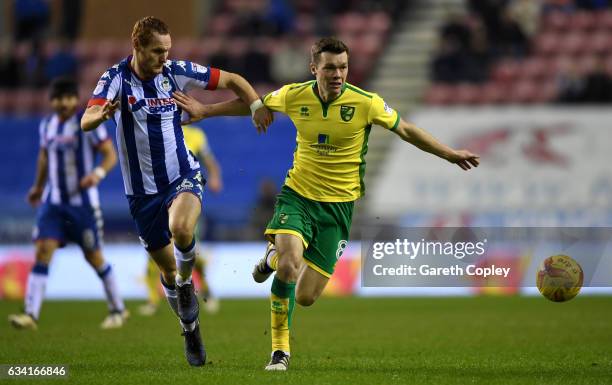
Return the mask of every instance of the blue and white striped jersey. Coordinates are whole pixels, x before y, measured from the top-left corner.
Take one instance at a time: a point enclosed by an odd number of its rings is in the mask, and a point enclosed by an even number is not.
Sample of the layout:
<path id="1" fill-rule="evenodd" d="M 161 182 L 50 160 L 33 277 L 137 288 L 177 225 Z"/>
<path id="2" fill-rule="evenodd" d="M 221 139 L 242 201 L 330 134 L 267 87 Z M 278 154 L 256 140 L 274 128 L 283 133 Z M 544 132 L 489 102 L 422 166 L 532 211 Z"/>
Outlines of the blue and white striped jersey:
<path id="1" fill-rule="evenodd" d="M 131 56 L 112 67 L 103 74 L 94 91 L 88 105 L 102 105 L 109 100 L 119 100 L 121 105 L 115 113 L 114 118 L 117 124 L 117 146 L 126 194 L 135 196 L 156 194 L 179 178 L 200 167 L 198 162 L 187 149 L 180 124 L 182 111 L 175 103 L 171 95 L 175 90 L 184 91 L 196 87 L 212 90 L 218 85 L 220 70 L 203 66 L 187 61 L 166 61 L 162 73 L 149 80 L 141 80 L 130 67 Z"/>
<path id="2" fill-rule="evenodd" d="M 83 132 L 80 128 L 80 123 L 83 112 L 79 112 L 67 120 L 62 122 L 56 113 L 44 119 L 39 126 L 40 140 L 40 147 L 46 150 L 48 155 L 48 179 L 43 195 L 43 201 L 52 204 L 66 204 L 74 206 L 85 206 L 100 207 L 98 191 L 95 186 L 87 189 L 82 189 L 79 184 L 82 178 L 93 171 L 95 165 L 96 149 L 104 141 L 109 139 L 105 125 L 101 125 L 97 130 L 90 132 Z"/>

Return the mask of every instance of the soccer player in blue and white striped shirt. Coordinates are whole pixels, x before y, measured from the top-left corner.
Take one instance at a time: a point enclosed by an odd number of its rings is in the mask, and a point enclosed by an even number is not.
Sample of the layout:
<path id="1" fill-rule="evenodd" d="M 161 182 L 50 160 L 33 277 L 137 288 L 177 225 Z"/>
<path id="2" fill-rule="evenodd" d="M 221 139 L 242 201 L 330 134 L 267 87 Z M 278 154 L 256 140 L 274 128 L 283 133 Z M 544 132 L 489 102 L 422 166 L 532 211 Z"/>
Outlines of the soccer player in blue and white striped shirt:
<path id="1" fill-rule="evenodd" d="M 40 125 L 40 147 L 35 181 L 27 196 L 28 202 L 34 206 L 42 203 L 39 209 L 34 233 L 36 261 L 29 276 L 25 300 L 25 313 L 10 315 L 11 324 L 18 328 L 36 329 L 46 285 L 50 261 L 55 250 L 69 241 L 77 243 L 81 248 L 87 261 L 96 271 L 102 281 L 107 299 L 110 314 L 102 324 L 102 328 L 121 327 L 127 314 L 118 292 L 112 268 L 104 259 L 101 251 L 102 237 L 102 220 L 97 185 L 117 163 L 117 157 L 104 125 L 95 132 L 86 133 L 80 130 L 79 123 L 83 112 L 77 112 L 78 101 L 76 81 L 66 78 L 58 78 L 51 84 L 50 100 L 54 113 L 43 120 Z M 99 152 L 102 156 L 101 162 L 95 167 L 96 156 Z"/>
<path id="2" fill-rule="evenodd" d="M 265 129 L 271 123 L 272 115 L 263 105 L 257 93 L 245 79 L 238 75 L 187 61 L 168 61 L 171 40 L 169 28 L 164 22 L 154 17 L 146 17 L 136 22 L 132 34 L 133 54 L 103 74 L 94 91 L 80 125 L 86 131 L 92 130 L 111 117 L 117 122 L 117 143 L 125 190 L 141 241 L 160 269 L 167 299 L 180 320 L 185 340 L 185 354 L 190 365 L 199 366 L 204 364 L 206 356 L 199 329 L 199 308 L 191 280 L 196 250 L 194 231 L 200 214 L 204 180 L 201 173 L 199 164 L 186 147 L 181 126 L 181 110 L 172 97 L 174 91 L 185 91 L 195 87 L 211 90 L 227 87 L 251 107 L 253 121 L 259 129 Z"/>

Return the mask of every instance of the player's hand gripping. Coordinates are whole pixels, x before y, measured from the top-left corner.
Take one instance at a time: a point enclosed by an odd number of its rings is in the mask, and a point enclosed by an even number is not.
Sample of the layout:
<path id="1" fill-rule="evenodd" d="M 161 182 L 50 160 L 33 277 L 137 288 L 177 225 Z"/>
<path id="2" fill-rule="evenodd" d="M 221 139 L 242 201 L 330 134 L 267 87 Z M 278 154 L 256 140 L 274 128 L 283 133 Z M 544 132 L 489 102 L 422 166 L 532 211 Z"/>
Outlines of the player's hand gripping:
<path id="1" fill-rule="evenodd" d="M 267 107 L 262 104 L 261 107 L 257 108 L 252 114 L 252 119 L 253 123 L 257 129 L 258 133 L 265 133 L 273 120 L 273 114 Z"/>
<path id="2" fill-rule="evenodd" d="M 107 101 L 103 106 L 102 110 L 100 112 L 102 121 L 105 121 L 111 118 L 115 112 L 119 107 L 120 104 L 119 101 L 111 102 L 113 101 Z"/>
<path id="3" fill-rule="evenodd" d="M 464 170 L 468 170 L 474 167 L 478 167 L 479 163 L 479 155 L 474 154 L 467 150 L 456 150 L 446 159 L 450 162 L 456 164 Z"/>
<path id="4" fill-rule="evenodd" d="M 176 103 L 183 111 L 187 112 L 189 118 L 180 123 L 184 125 L 193 123 L 206 118 L 209 107 L 201 103 L 191 96 L 179 91 L 172 92 L 172 96 Z"/>
<path id="5" fill-rule="evenodd" d="M 43 193 L 43 188 L 41 188 L 37 186 L 32 186 L 28 192 L 26 199 L 29 204 L 34 207 L 38 206 L 40 204 L 42 195 Z"/>

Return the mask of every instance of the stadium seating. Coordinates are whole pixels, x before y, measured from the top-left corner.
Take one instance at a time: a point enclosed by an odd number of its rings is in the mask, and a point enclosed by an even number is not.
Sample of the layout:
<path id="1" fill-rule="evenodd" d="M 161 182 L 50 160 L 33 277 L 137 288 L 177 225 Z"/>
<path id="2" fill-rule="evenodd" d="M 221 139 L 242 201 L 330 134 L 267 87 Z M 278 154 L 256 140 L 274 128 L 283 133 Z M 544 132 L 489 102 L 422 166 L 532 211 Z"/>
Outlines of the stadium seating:
<path id="1" fill-rule="evenodd" d="M 490 68 L 488 80 L 484 85 L 446 84 L 432 84 L 423 97 L 424 102 L 431 105 L 493 104 L 502 103 L 518 103 L 522 104 L 549 103 L 557 100 L 559 93 L 556 80 L 571 68 L 575 69 L 580 76 L 585 76 L 595 69 L 597 61 L 603 58 L 605 71 L 612 77 L 612 10 L 588 11 L 581 10 L 571 13 L 555 10 L 542 14 L 538 33 L 532 38 L 530 54 L 523 58 L 509 57 L 499 58 Z"/>
<path id="2" fill-rule="evenodd" d="M 234 64 L 246 61 L 249 48 L 253 48 L 268 56 L 273 55 L 279 47 L 283 36 L 242 35 L 234 33 L 240 22 L 240 10 L 246 8 L 254 10 L 261 6 L 264 2 L 250 2 L 226 0 L 219 3 L 217 12 L 208 25 L 203 38 L 174 38 L 171 57 L 188 58 L 196 62 L 207 63 L 216 55 L 227 55 Z M 332 17 L 328 24 L 335 26 L 331 32 L 345 40 L 351 49 L 352 54 L 351 71 L 349 82 L 360 85 L 372 69 L 386 42 L 392 23 L 391 15 L 383 9 L 364 13 L 358 8 L 368 1 L 355 1 L 353 6 Z M 131 53 L 130 40 L 102 40 L 78 40 L 73 43 L 72 52 L 80 63 L 78 77 L 84 91 L 81 101 L 85 102 L 100 76 L 105 70 Z M 46 90 L 32 90 L 27 92 L 15 91 L 0 91 L 0 114 L 9 114 L 15 112 L 22 114 L 41 114 L 45 111 Z M 295 2 L 296 13 L 292 31 L 287 33 L 296 36 L 302 43 L 300 47 L 306 58 L 309 53 L 310 46 L 317 36 L 316 2 L 302 0 Z M 42 58 L 48 58 L 58 50 L 59 44 L 54 40 L 44 41 L 42 49 Z M 20 62 L 25 62 L 28 55 L 28 49 L 24 43 L 15 47 L 15 54 Z M 223 100 L 227 95 L 223 93 L 216 93 L 205 97 L 208 102 Z M 267 93 L 279 85 L 265 82 L 257 87 Z M 15 99 L 24 100 L 16 105 L 7 95 L 15 93 Z M 241 71 L 230 67 L 223 69 Z"/>

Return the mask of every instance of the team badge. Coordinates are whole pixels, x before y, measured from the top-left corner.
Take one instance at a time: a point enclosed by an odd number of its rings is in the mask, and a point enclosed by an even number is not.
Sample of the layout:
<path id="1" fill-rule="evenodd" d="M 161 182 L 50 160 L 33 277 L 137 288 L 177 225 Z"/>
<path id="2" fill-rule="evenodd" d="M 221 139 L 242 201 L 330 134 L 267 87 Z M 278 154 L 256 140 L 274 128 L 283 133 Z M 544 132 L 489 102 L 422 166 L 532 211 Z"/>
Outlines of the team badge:
<path id="1" fill-rule="evenodd" d="M 355 107 L 351 106 L 342 105 L 340 109 L 340 115 L 343 121 L 348 122 L 353 118 L 355 111 Z"/>
<path id="2" fill-rule="evenodd" d="M 171 89 L 172 88 L 169 80 L 167 77 L 163 77 L 161 81 L 160 82 L 160 86 L 163 91 L 169 92 Z"/>
<path id="3" fill-rule="evenodd" d="M 286 224 L 289 218 L 288 214 L 282 213 L 279 216 L 279 222 L 284 225 L 285 224 Z"/>

